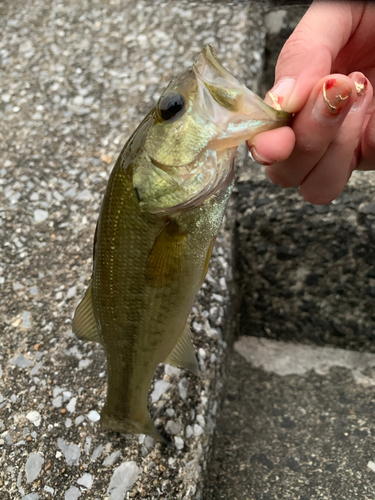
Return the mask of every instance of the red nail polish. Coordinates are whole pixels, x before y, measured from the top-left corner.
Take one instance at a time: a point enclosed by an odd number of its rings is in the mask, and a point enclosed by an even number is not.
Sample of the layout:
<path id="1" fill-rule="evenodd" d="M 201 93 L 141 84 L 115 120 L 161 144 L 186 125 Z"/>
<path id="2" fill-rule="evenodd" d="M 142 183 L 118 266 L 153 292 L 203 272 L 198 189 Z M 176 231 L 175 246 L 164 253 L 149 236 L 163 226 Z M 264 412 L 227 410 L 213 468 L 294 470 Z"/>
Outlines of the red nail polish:
<path id="1" fill-rule="evenodd" d="M 282 104 L 284 100 L 284 97 L 282 96 L 277 96 L 276 95 L 275 100 L 277 103 L 277 104 L 280 108 L 281 109 Z"/>
<path id="2" fill-rule="evenodd" d="M 325 89 L 328 90 L 333 87 L 336 83 L 336 79 L 330 79 L 326 81 L 325 85 Z"/>

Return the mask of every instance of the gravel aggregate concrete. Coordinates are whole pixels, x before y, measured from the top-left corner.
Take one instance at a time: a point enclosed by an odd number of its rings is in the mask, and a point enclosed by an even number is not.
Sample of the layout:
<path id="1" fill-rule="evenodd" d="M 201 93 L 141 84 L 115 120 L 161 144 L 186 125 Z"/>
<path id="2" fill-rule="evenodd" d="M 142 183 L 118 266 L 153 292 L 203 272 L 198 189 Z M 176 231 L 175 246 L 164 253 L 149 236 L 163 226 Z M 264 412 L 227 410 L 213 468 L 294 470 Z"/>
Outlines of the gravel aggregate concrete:
<path id="1" fill-rule="evenodd" d="M 350 181 L 342 194 L 329 205 L 313 205 L 303 200 L 298 190 L 293 188 L 281 190 L 270 182 L 263 171 L 249 159 L 247 164 L 239 174 L 236 194 L 238 202 L 236 241 L 237 270 L 236 275 L 239 288 L 239 328 L 245 334 L 287 340 L 297 340 L 375 352 L 375 309 L 374 305 L 375 291 L 375 178 L 374 172 L 354 172 Z"/>
<path id="2" fill-rule="evenodd" d="M 4 0 L 1 4 L 0 152 L 0 233 L 2 252 L 0 267 L 2 335 L 0 351 L 0 500 L 77 499 L 177 499 L 201 498 L 202 475 L 210 447 L 221 384 L 221 369 L 225 346 L 225 332 L 231 277 L 231 209 L 216 244 L 208 275 L 192 312 L 191 321 L 201 372 L 200 380 L 169 366 L 159 366 L 151 388 L 150 409 L 159 428 L 171 434 L 176 446 L 168 450 L 147 436 L 126 436 L 101 431 L 97 422 L 106 394 L 106 370 L 104 352 L 100 346 L 78 341 L 71 332 L 71 316 L 87 285 L 91 274 L 93 233 L 107 177 L 121 148 L 171 78 L 193 61 L 205 43 L 212 43 L 224 64 L 241 80 L 251 86 L 262 65 L 264 38 L 261 2 L 199 2 L 163 0 Z"/>
<path id="3" fill-rule="evenodd" d="M 105 353 L 99 345 L 78 341 L 71 332 L 71 318 L 91 275 L 93 234 L 106 179 L 123 145 L 173 75 L 190 65 L 205 43 L 212 43 L 224 64 L 252 89 L 262 95 L 272 84 L 276 55 L 306 7 L 282 7 L 266 12 L 267 2 L 162 0 L 4 0 L 0 5 L 0 153 L 0 234 L 1 246 L 0 275 L 2 335 L 0 350 L 0 500 L 78 499 L 109 500 L 128 498 L 165 499 L 312 500 L 374 497 L 373 414 L 373 378 L 375 270 L 375 174 L 356 171 L 342 195 L 329 206 L 315 206 L 303 201 L 297 189 L 283 190 L 271 184 L 261 167 L 246 157 L 243 149 L 238 156 L 238 182 L 210 263 L 210 270 L 190 317 L 201 373 L 200 379 L 167 365 L 159 366 L 150 389 L 150 410 L 159 428 L 173 437 L 175 447 L 166 449 L 146 436 L 120 435 L 101 431 L 98 422 L 106 391 Z M 207 489 L 202 493 L 203 474 L 209 458 L 221 391 L 226 342 L 230 342 L 230 295 L 233 273 L 238 285 L 232 305 L 238 303 L 237 331 L 250 337 L 250 353 L 255 350 L 259 358 L 246 361 L 236 352 L 230 355 L 224 402 Z M 294 357 L 287 347 L 290 341 L 336 347 L 331 369 L 315 365 L 306 373 L 281 374 L 263 359 L 276 351 Z M 362 373 L 359 359 L 348 364 L 340 349 L 365 351 L 367 372 Z M 231 245 L 234 221 L 236 270 L 232 271 Z M 265 354 L 260 348 L 258 337 L 268 337 Z"/>

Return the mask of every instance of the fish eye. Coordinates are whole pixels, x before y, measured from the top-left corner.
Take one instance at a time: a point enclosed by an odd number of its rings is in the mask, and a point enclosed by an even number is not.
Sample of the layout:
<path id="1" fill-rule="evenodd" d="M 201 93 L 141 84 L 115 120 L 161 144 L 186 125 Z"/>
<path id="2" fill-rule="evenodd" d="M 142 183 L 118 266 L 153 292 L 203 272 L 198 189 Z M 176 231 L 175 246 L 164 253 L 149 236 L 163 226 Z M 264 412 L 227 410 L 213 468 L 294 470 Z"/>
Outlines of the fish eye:
<path id="1" fill-rule="evenodd" d="M 165 121 L 170 121 L 173 119 L 177 119 L 183 112 L 185 108 L 185 101 L 182 95 L 178 93 L 172 93 L 164 96 L 161 100 L 159 104 L 159 110 L 161 118 Z"/>

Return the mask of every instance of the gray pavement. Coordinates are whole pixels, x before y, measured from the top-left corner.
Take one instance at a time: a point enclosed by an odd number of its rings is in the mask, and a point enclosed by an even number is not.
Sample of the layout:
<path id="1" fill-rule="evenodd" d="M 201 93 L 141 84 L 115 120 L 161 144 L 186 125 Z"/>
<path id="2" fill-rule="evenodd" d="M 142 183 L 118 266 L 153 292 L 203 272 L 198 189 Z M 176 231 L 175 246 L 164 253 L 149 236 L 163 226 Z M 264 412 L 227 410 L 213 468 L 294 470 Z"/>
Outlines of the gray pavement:
<path id="1" fill-rule="evenodd" d="M 99 345 L 77 341 L 71 331 L 71 316 L 87 285 L 92 263 L 92 240 L 101 197 L 112 166 L 122 146 L 172 76 L 191 63 L 206 42 L 213 44 L 225 65 L 252 89 L 261 93 L 272 85 L 273 66 L 281 46 L 305 8 L 283 8 L 265 17 L 267 2 L 208 2 L 133 0 L 4 0 L 0 5 L 0 152 L 0 231 L 1 245 L 0 280 L 2 331 L 0 350 L 0 498 L 5 500 L 146 498 L 151 499 L 257 500 L 374 499 L 375 463 L 372 422 L 374 391 L 373 359 L 375 274 L 374 267 L 374 174 L 355 173 L 343 195 L 329 207 L 315 207 L 303 201 L 296 189 L 282 190 L 271 184 L 260 167 L 246 158 L 243 149 L 238 156 L 238 184 L 212 258 L 209 274 L 192 311 L 191 322 L 202 375 L 199 380 L 180 370 L 159 366 L 150 390 L 150 409 L 160 428 L 170 433 L 176 446 L 169 450 L 147 438 L 101 432 L 97 420 L 105 398 L 105 356 Z M 236 330 L 253 337 L 229 351 L 224 400 L 205 492 L 203 482 L 212 447 L 212 436 L 218 414 L 227 344 L 231 345 L 232 316 L 238 306 Z M 311 345 L 333 345 L 333 350 L 316 351 Z M 233 274 L 237 285 L 230 302 Z M 232 270 L 232 242 L 237 266 Z M 279 364 L 292 370 L 283 373 Z"/>
<path id="2" fill-rule="evenodd" d="M 1 3 L 0 147 L 1 151 L 0 180 L 1 245 L 0 282 L 2 324 L 0 354 L 0 500 L 32 500 L 54 498 L 69 500 L 80 498 L 121 500 L 125 498 L 170 499 L 201 498 L 202 474 L 209 454 L 221 383 L 221 369 L 224 352 L 231 268 L 231 218 L 229 209 L 226 224 L 218 238 L 208 276 L 190 317 L 202 376 L 198 380 L 184 371 L 160 366 L 151 387 L 150 409 L 159 428 L 170 434 L 176 446 L 167 450 L 146 436 L 128 436 L 100 431 L 97 420 L 105 399 L 106 369 L 102 347 L 78 341 L 71 332 L 71 316 L 89 281 L 92 262 L 92 241 L 100 202 L 108 175 L 123 145 L 173 75 L 190 65 L 205 43 L 212 43 L 222 61 L 240 80 L 260 73 L 264 35 L 261 20 L 261 5 L 251 2 L 199 2 L 164 0 L 34 0 L 22 1 L 6 0 Z"/>

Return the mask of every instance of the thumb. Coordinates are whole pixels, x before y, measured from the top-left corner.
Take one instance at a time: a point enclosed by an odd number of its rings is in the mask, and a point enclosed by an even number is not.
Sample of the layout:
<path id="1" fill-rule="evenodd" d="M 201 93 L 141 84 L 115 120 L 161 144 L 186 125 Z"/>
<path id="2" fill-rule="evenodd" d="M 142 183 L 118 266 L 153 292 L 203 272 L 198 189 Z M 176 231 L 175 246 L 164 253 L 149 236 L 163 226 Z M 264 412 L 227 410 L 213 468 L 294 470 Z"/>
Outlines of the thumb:
<path id="1" fill-rule="evenodd" d="M 340 51 L 344 47 L 355 28 L 353 20 L 353 11 L 363 10 L 363 5 L 353 6 L 353 2 L 328 2 L 314 1 L 284 46 L 278 59 L 276 70 L 275 86 L 266 94 L 265 101 L 278 109 L 282 109 L 292 113 L 296 113 L 301 110 L 318 80 L 331 73 L 332 63 Z"/>

